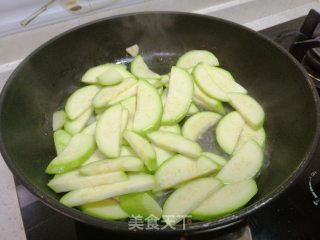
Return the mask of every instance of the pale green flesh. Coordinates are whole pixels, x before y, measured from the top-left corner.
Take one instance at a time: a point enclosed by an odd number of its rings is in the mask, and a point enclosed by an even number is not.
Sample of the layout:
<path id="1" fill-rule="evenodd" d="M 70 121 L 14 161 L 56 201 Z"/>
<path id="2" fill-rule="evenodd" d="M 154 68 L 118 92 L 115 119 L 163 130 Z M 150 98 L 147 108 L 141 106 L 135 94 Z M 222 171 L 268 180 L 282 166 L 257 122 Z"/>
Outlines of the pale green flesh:
<path id="1" fill-rule="evenodd" d="M 162 92 L 163 94 L 163 90 L 164 88 L 163 87 L 159 87 L 158 89 L 157 87 L 157 91 L 160 96 L 161 96 Z"/>
<path id="2" fill-rule="evenodd" d="M 151 214 L 152 215 L 160 219 L 162 214 L 162 210 L 158 203 L 157 203 L 153 197 L 152 197 L 147 193 L 132 193 L 134 194 L 123 195 L 119 197 L 120 207 L 130 215 L 132 216 L 136 216 L 140 215 L 144 218 L 148 218 Z"/>
<path id="3" fill-rule="evenodd" d="M 108 199 L 97 202 L 85 204 L 80 206 L 80 209 L 85 213 L 92 216 L 103 219 L 110 220 L 116 220 L 123 219 L 129 217 L 128 213 L 127 213 L 123 210 L 122 209 L 117 201 L 113 199 Z"/>
<path id="4" fill-rule="evenodd" d="M 90 155 L 94 152 L 95 148 L 95 143 L 93 137 L 89 135 L 81 134 L 76 134 L 71 138 L 70 142 L 66 148 L 55 158 L 51 161 L 46 170 L 46 173 L 52 174 L 63 173 L 67 171 L 71 170 L 81 165 L 84 161 L 88 159 Z"/>
<path id="5" fill-rule="evenodd" d="M 84 113 L 74 120 L 72 121 L 67 119 L 65 123 L 64 128 L 66 131 L 72 135 L 81 132 L 88 122 L 93 112 L 92 108 L 88 108 Z"/>
<path id="6" fill-rule="evenodd" d="M 247 141 L 252 140 L 256 141 L 260 146 L 263 150 L 265 144 L 266 134 L 264 128 L 260 128 L 259 130 L 255 130 L 250 127 L 249 125 L 245 125 L 241 133 L 237 144 L 233 152 L 234 155 Z"/>
<path id="7" fill-rule="evenodd" d="M 160 79 L 160 75 L 150 70 L 146 64 L 141 56 L 142 55 L 139 55 L 135 57 L 131 64 L 131 70 L 132 74 L 136 76 L 138 78 L 147 78 Z"/>
<path id="8" fill-rule="evenodd" d="M 199 112 L 200 111 L 197 106 L 193 103 L 192 102 L 187 113 L 187 116 L 190 116 L 195 114 Z"/>
<path id="9" fill-rule="evenodd" d="M 103 108 L 108 106 L 109 102 L 113 100 L 115 98 L 120 94 L 131 87 L 137 83 L 137 82 L 138 81 L 133 78 L 128 78 L 126 79 L 125 79 L 120 83 L 114 86 L 111 86 L 103 88 L 97 93 L 93 100 L 93 106 L 96 108 Z"/>
<path id="10" fill-rule="evenodd" d="M 78 170 L 74 170 L 63 174 L 57 175 L 53 179 L 49 181 L 48 186 L 52 189 L 57 193 L 70 191 L 85 188 L 91 187 L 118 182 L 124 181 L 128 179 L 127 175 L 123 172 L 119 171 L 105 174 L 89 176 L 81 176 Z"/>
<path id="11" fill-rule="evenodd" d="M 132 174 L 128 175 L 128 180 L 116 183 L 97 186 L 89 188 L 85 188 L 69 192 L 63 196 L 60 200 L 61 203 L 65 205 L 70 207 L 79 206 L 87 203 L 99 201 L 109 198 L 121 195 L 137 192 L 142 192 L 150 190 L 154 188 L 156 183 L 154 176 L 146 174 L 140 173 L 142 174 Z"/>
<path id="12" fill-rule="evenodd" d="M 79 89 L 72 94 L 68 99 L 65 106 L 65 110 L 66 114 L 70 120 L 74 120 L 84 113 L 85 111 L 91 107 L 92 101 L 96 94 L 100 91 L 100 87 L 93 85 L 89 85 L 91 86 L 86 86 Z"/>
<path id="13" fill-rule="evenodd" d="M 124 137 L 139 158 L 141 158 L 148 169 L 148 170 L 152 171 L 156 170 L 157 166 L 156 158 L 156 154 L 154 150 L 150 144 L 147 140 L 136 133 L 132 131 L 126 130 L 124 133 Z"/>
<path id="14" fill-rule="evenodd" d="M 97 77 L 97 81 L 102 85 L 109 86 L 117 84 L 121 82 L 126 78 L 134 77 L 126 70 L 116 66 L 112 66 L 109 68 L 100 75 Z"/>
<path id="15" fill-rule="evenodd" d="M 133 149 L 127 146 L 121 146 L 120 155 L 120 157 L 129 156 L 136 156 L 135 152 L 132 150 Z"/>
<path id="16" fill-rule="evenodd" d="M 94 122 L 92 123 L 86 127 L 81 131 L 83 134 L 93 135 L 95 134 L 96 126 L 96 124 L 98 123 Z"/>
<path id="17" fill-rule="evenodd" d="M 218 60 L 211 52 L 204 50 L 192 50 L 187 52 L 180 57 L 177 62 L 177 66 L 185 69 L 189 69 L 196 66 L 199 63 L 205 63 L 209 65 L 216 66 L 220 65 Z"/>
<path id="18" fill-rule="evenodd" d="M 135 44 L 131 46 L 127 48 L 126 47 L 126 52 L 132 56 L 132 57 L 136 57 L 139 53 L 139 46 L 136 44 Z"/>
<path id="19" fill-rule="evenodd" d="M 211 112 L 201 112 L 194 115 L 187 119 L 182 128 L 182 135 L 187 138 L 191 140 L 196 140 L 205 132 L 211 127 L 215 125 L 220 119 L 221 115 Z"/>
<path id="20" fill-rule="evenodd" d="M 158 88 L 162 87 L 163 85 L 161 81 L 162 80 L 156 79 L 141 79 L 146 81 L 147 81 L 147 82 L 153 86 L 153 87 Z"/>
<path id="21" fill-rule="evenodd" d="M 261 147 L 254 141 L 250 140 L 229 160 L 217 175 L 217 177 L 225 183 L 228 184 L 252 178 L 257 174 L 261 167 L 263 162 L 263 153 Z"/>
<path id="22" fill-rule="evenodd" d="M 121 136 L 122 136 L 127 127 L 129 118 L 129 111 L 127 109 L 123 109 L 122 114 L 121 131 L 120 129 Z"/>
<path id="23" fill-rule="evenodd" d="M 189 74 L 191 75 L 193 73 L 194 67 L 189 67 L 191 68 L 186 69 Z"/>
<path id="24" fill-rule="evenodd" d="M 224 77 L 229 79 L 230 80 L 235 81 L 235 80 L 231 73 L 228 71 L 220 67 L 216 67 L 215 70 L 216 71 L 220 74 L 224 76 Z"/>
<path id="25" fill-rule="evenodd" d="M 191 214 L 194 219 L 203 220 L 214 219 L 227 214 L 235 211 L 247 204 L 252 197 L 257 193 L 257 186 L 254 180 L 245 180 L 240 182 L 232 184 L 226 185 L 216 192 L 214 193 L 197 207 Z"/>
<path id="26" fill-rule="evenodd" d="M 80 168 L 79 171 L 82 175 L 94 175 L 103 174 L 111 172 L 122 171 L 126 172 L 129 171 L 142 171 L 144 170 L 144 166 L 143 162 L 139 159 L 135 157 L 128 156 L 126 157 L 121 157 L 114 159 L 100 160 L 86 165 Z"/>
<path id="27" fill-rule="evenodd" d="M 168 93 L 168 88 L 166 88 L 163 92 L 161 96 L 161 99 L 163 107 L 165 107 L 165 105 Z"/>
<path id="28" fill-rule="evenodd" d="M 196 158 L 200 156 L 202 150 L 199 144 L 184 137 L 170 132 L 158 131 L 147 134 L 148 137 L 152 143 L 167 150 L 181 154 L 192 158 Z"/>
<path id="29" fill-rule="evenodd" d="M 213 111 L 218 113 L 223 114 L 225 113 L 225 110 L 221 102 L 215 99 L 211 98 L 204 93 L 197 85 L 198 84 L 194 84 L 194 94 L 193 99 L 194 103 L 200 107 L 204 108 L 204 109 Z"/>
<path id="30" fill-rule="evenodd" d="M 234 92 L 236 92 L 246 94 L 247 92 L 247 90 L 241 86 L 241 85 L 234 81 L 234 79 L 231 79 L 224 74 L 222 72 L 219 68 L 206 65 L 205 68 L 210 77 L 221 90 L 227 93 Z"/>
<path id="31" fill-rule="evenodd" d="M 106 157 L 102 152 L 97 149 L 84 163 L 83 162 L 81 166 L 84 166 L 90 163 L 105 159 L 106 159 Z"/>
<path id="32" fill-rule="evenodd" d="M 262 127 L 262 126 L 264 122 L 265 114 L 263 109 L 259 103 L 256 100 L 249 96 L 244 94 L 238 93 L 229 93 L 228 96 L 230 97 L 231 101 L 230 103 L 232 107 L 234 107 L 242 116 L 251 127 L 257 130 Z"/>
<path id="33" fill-rule="evenodd" d="M 136 95 L 137 93 L 138 88 L 138 84 L 134 84 L 134 85 L 124 91 L 117 96 L 108 103 L 108 105 L 113 105 L 125 100 L 131 97 Z"/>
<path id="34" fill-rule="evenodd" d="M 158 129 L 161 131 L 169 132 L 174 133 L 180 135 L 181 135 L 181 129 L 179 124 L 174 124 L 176 125 L 172 125 L 162 126 Z"/>
<path id="35" fill-rule="evenodd" d="M 157 181 L 158 187 L 156 188 L 157 192 L 159 190 L 168 189 L 173 187 L 186 181 L 212 173 L 218 170 L 219 167 L 214 162 L 207 158 L 202 156 L 197 159 L 193 159 L 180 155 L 176 155 L 171 158 L 163 163 L 157 171 L 155 175 Z"/>
<path id="36" fill-rule="evenodd" d="M 112 107 L 105 111 L 99 119 L 97 123 L 95 136 L 98 148 L 100 151 L 110 158 L 117 158 L 120 154 L 121 133 L 122 113 L 122 108 L 120 104 L 119 104 Z"/>
<path id="37" fill-rule="evenodd" d="M 202 152 L 202 154 L 201 155 L 206 157 L 213 161 L 222 167 L 227 163 L 227 161 L 224 157 L 214 154 L 210 152 Z"/>
<path id="38" fill-rule="evenodd" d="M 212 79 L 210 75 L 208 73 L 205 67 L 205 64 L 198 64 L 195 68 L 193 72 L 193 76 L 195 80 L 196 83 L 201 90 L 209 96 L 216 99 L 221 101 L 226 102 L 230 101 L 230 99 L 226 93 L 221 89 L 219 87 Z"/>
<path id="39" fill-rule="evenodd" d="M 64 130 L 61 129 L 54 132 L 53 138 L 54 136 L 54 143 L 56 151 L 57 154 L 61 153 L 67 146 L 69 143 L 72 137 L 69 133 Z"/>
<path id="40" fill-rule="evenodd" d="M 62 128 L 64 124 L 66 119 L 66 115 L 64 111 L 57 111 L 53 113 L 52 124 L 53 131 L 56 131 Z"/>
<path id="41" fill-rule="evenodd" d="M 86 71 L 86 72 L 83 76 L 81 80 L 82 82 L 92 84 L 97 84 L 97 77 L 100 75 L 109 68 L 114 66 L 125 70 L 127 66 L 119 64 L 115 64 L 109 63 L 110 64 L 105 64 L 93 67 Z"/>
<path id="42" fill-rule="evenodd" d="M 170 78 L 168 95 L 167 95 L 165 103 L 164 110 L 162 118 L 162 124 L 167 125 L 171 125 L 177 123 L 185 117 L 188 112 L 190 106 L 192 102 L 193 90 L 193 81 L 191 76 L 184 70 L 176 67 L 172 67 Z"/>
<path id="43" fill-rule="evenodd" d="M 217 126 L 216 131 L 216 138 L 217 142 L 223 151 L 224 151 L 229 154 L 232 154 L 238 142 L 240 135 L 245 124 L 245 123 L 243 119 L 239 113 L 235 111 L 233 111 L 223 117 Z"/>
<path id="44" fill-rule="evenodd" d="M 138 132 L 143 132 L 150 131 L 156 128 L 160 125 L 161 118 L 163 110 L 160 96 L 155 88 L 144 80 L 139 80 L 139 83 L 137 95 L 137 101 L 136 110 L 134 118 L 133 129 Z"/>
<path id="45" fill-rule="evenodd" d="M 134 96 L 122 101 L 121 104 L 123 108 L 128 110 L 129 112 L 129 117 L 127 127 L 127 129 L 131 129 L 133 128 L 134 114 L 135 116 L 136 106 L 136 96 Z"/>
<path id="46" fill-rule="evenodd" d="M 201 178 L 187 183 L 183 185 L 173 192 L 166 201 L 163 207 L 163 218 L 166 223 L 167 224 L 172 226 L 175 225 L 182 220 L 184 216 L 188 215 L 212 194 L 218 190 L 223 186 L 222 182 L 217 179 L 210 177 L 206 178 Z"/>
<path id="47" fill-rule="evenodd" d="M 162 163 L 169 159 L 174 155 L 175 155 L 175 154 L 171 152 L 161 148 L 154 145 L 153 146 L 153 147 L 155 151 L 156 155 L 157 167 L 159 168 Z"/>
<path id="48" fill-rule="evenodd" d="M 164 86 L 168 86 L 168 84 L 170 79 L 170 75 L 168 74 L 164 74 L 166 75 L 162 75 L 160 81 L 161 79 L 161 81 Z"/>
<path id="49" fill-rule="evenodd" d="M 110 67 L 100 75 L 97 77 L 97 81 L 102 85 L 108 86 L 113 85 L 120 83 L 123 79 L 122 75 L 117 70 L 117 68 L 114 68 Z"/>

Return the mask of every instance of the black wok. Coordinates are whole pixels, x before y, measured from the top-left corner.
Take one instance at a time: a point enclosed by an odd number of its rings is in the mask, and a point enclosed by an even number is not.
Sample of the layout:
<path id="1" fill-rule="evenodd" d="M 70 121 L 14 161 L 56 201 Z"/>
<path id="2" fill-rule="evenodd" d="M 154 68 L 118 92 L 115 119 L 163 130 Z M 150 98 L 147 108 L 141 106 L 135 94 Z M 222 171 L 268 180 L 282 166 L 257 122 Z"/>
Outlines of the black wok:
<path id="1" fill-rule="evenodd" d="M 125 48 L 136 43 L 140 46 L 144 58 L 150 67 L 161 74 L 169 71 L 169 67 L 175 64 L 178 56 L 190 49 L 206 49 L 214 52 L 219 59 L 222 67 L 231 71 L 238 82 L 246 87 L 251 95 L 261 103 L 266 113 L 267 146 L 270 164 L 263 169 L 257 181 L 259 192 L 245 208 L 218 220 L 194 223 L 187 226 L 185 231 L 201 230 L 228 225 L 245 217 L 271 201 L 287 188 L 304 168 L 315 149 L 319 133 L 319 108 L 318 97 L 299 64 L 287 53 L 257 33 L 234 23 L 211 17 L 181 13 L 154 12 L 156 13 L 142 13 L 118 16 L 87 24 L 62 34 L 41 46 L 25 59 L 10 77 L 2 92 L 0 99 L 0 143 L 2 156 L 13 173 L 28 189 L 50 207 L 74 219 L 109 230 L 128 231 L 127 223 L 116 221 L 106 221 L 88 216 L 76 209 L 66 207 L 59 203 L 59 196 L 49 189 L 46 184 L 51 177 L 45 173 L 46 166 L 55 155 L 51 125 L 52 112 L 63 107 L 66 99 L 75 89 L 81 86 L 80 79 L 84 72 L 90 67 L 107 62 L 129 63 L 131 58 L 125 53 Z M 182 232 L 182 226 L 178 226 L 176 230 L 166 229 L 160 232 Z"/>

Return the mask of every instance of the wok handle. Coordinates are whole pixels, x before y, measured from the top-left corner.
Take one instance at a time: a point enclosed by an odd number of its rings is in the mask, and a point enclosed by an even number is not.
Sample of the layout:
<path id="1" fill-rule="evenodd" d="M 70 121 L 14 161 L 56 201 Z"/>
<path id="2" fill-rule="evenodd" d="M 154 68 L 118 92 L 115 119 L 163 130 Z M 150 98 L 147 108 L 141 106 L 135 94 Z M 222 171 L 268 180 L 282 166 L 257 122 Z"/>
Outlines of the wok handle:
<path id="1" fill-rule="evenodd" d="M 304 56 L 309 49 L 316 48 L 320 47 L 320 38 L 316 39 L 314 39 L 302 41 L 294 42 L 290 48 L 290 50 L 291 54 L 299 61 L 301 62 L 302 61 Z"/>
<path id="2" fill-rule="evenodd" d="M 304 56 L 309 49 L 320 47 L 320 38 L 316 38 L 312 39 L 314 37 L 313 35 L 315 30 L 317 26 L 320 22 L 320 14 L 316 11 L 313 9 L 311 9 L 308 14 L 300 29 L 300 31 L 303 35 L 302 34 L 302 39 L 307 39 L 300 41 L 294 42 L 291 46 L 289 50 L 292 55 L 299 61 L 301 62 L 302 61 Z"/>
<path id="3" fill-rule="evenodd" d="M 300 32 L 305 35 L 308 39 L 312 38 L 314 32 L 317 26 L 320 22 L 320 14 L 316 11 L 313 9 L 311 9 L 308 14 L 300 29 Z"/>

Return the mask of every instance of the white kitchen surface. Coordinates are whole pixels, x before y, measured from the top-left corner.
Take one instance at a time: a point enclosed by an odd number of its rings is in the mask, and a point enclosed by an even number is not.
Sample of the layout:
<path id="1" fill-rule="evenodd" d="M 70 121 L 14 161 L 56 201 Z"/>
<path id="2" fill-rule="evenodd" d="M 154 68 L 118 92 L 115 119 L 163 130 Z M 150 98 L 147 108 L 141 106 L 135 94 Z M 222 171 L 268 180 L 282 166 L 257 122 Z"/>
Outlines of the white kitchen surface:
<path id="1" fill-rule="evenodd" d="M 18 22 L 27 16 L 47 2 L 46 0 L 17 0 L 13 1 L 0 1 L 0 19 L 6 19 L 0 24 L 0 34 L 8 34 L 0 38 L 0 89 L 1 89 L 12 71 L 18 65 L 20 61 L 40 45 L 58 34 L 81 24 L 102 18 L 123 13 L 160 10 L 192 12 L 224 18 L 244 25 L 253 29 L 258 30 L 306 15 L 312 7 L 320 12 L 320 5 L 319 0 L 279 0 L 275 1 L 257 0 L 204 0 L 200 1 L 188 0 L 160 0 L 132 1 L 130 6 L 125 4 L 120 7 L 112 7 L 106 8 L 84 15 L 74 16 L 62 11 L 59 4 L 55 3 L 51 7 L 45 14 L 41 15 L 26 28 L 19 27 Z M 1 178 L 0 185 L 0 240 L 20 240 L 25 239 L 24 231 L 17 199 L 13 178 L 10 172 L 7 168 L 2 158 L 0 156 L 0 174 Z M 4 31 L 1 25 L 7 23 Z"/>

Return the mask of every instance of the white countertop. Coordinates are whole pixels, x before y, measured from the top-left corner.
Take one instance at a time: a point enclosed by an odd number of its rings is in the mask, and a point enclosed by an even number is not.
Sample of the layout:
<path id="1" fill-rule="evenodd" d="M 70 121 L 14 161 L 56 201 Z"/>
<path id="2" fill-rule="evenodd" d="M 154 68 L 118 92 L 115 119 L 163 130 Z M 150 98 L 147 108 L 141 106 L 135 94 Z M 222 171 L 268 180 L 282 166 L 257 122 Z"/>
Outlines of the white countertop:
<path id="1" fill-rule="evenodd" d="M 156 1 L 150 1 L 109 11 L 102 11 L 92 14 L 83 16 L 67 21 L 53 24 L 0 38 L 0 90 L 14 68 L 18 65 L 21 60 L 40 45 L 58 34 L 81 24 L 105 17 L 124 13 L 157 10 L 165 10 L 191 12 L 206 14 L 223 18 L 242 24 L 256 30 L 262 29 L 293 19 L 306 15 L 312 7 L 320 12 L 320 7 L 319 0 L 282 0 L 274 1 L 252 0 L 204 0 L 200 1 L 184 0 L 160 0 Z M 1 178 L 0 185 L 0 240 L 21 240 L 26 239 L 23 226 L 14 183 L 12 175 L 6 166 L 2 158 L 0 156 L 0 174 Z"/>

